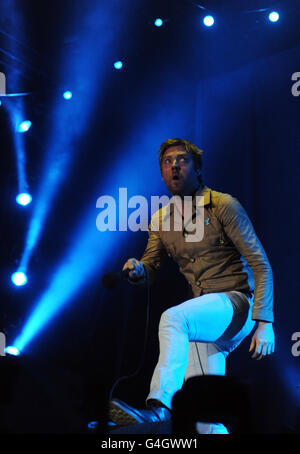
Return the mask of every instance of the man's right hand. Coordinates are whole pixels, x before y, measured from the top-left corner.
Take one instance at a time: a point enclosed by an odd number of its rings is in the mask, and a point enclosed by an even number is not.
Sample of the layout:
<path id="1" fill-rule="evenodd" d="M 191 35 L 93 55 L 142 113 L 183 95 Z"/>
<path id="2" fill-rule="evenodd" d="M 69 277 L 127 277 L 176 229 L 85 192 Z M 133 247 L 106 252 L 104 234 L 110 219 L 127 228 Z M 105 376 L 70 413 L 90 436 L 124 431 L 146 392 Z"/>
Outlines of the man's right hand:
<path id="1" fill-rule="evenodd" d="M 123 267 L 123 270 L 129 269 L 130 270 L 129 275 L 129 279 L 133 281 L 138 281 L 144 278 L 145 278 L 145 272 L 143 264 L 141 262 L 134 258 L 129 258 Z"/>

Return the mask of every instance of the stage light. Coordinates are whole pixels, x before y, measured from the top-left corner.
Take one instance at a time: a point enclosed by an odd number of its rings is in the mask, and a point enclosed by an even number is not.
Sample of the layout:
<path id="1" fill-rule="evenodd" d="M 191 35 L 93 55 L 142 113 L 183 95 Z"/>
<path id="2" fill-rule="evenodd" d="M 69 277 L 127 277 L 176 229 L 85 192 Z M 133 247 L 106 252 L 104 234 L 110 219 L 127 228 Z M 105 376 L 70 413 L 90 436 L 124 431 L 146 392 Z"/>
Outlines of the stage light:
<path id="1" fill-rule="evenodd" d="M 81 215 L 79 224 L 69 242 L 69 250 L 65 253 L 53 274 L 52 280 L 47 288 L 38 298 L 34 305 L 32 312 L 13 343 L 22 352 L 27 350 L 32 342 L 64 308 L 68 304 L 77 297 L 83 289 L 88 287 L 90 281 L 105 272 L 107 264 L 107 258 L 111 256 L 111 252 L 123 244 L 124 240 L 124 231 L 109 231 L 99 232 L 95 227 L 95 210 L 91 203 L 91 208 L 86 213 Z M 102 194 L 109 194 L 117 201 L 120 192 L 115 188 L 130 180 L 131 193 L 140 195 L 145 181 L 141 182 L 140 176 L 143 169 L 147 168 L 149 179 L 161 189 L 161 181 L 155 177 L 157 168 L 152 158 L 152 152 L 153 142 L 159 143 L 162 138 L 171 134 L 169 120 L 172 110 L 170 106 L 169 97 L 164 102 L 165 109 L 159 109 L 156 103 L 152 116 L 156 120 L 147 125 L 147 134 L 145 134 L 145 125 L 143 121 L 138 128 L 144 131 L 142 141 L 144 145 L 145 154 L 139 155 L 135 135 L 124 147 L 124 154 L 122 159 L 114 170 L 107 177 L 106 181 L 102 181 L 101 187 L 97 193 Z M 178 112 L 176 119 L 173 116 L 172 130 L 179 130 L 181 125 L 181 117 Z M 144 193 L 147 198 L 157 189 L 149 186 L 149 192 Z M 158 123 L 161 128 L 156 128 Z M 144 121 L 148 121 L 148 115 Z"/>
<path id="2" fill-rule="evenodd" d="M 16 198 L 17 203 L 23 206 L 25 206 L 31 203 L 32 199 L 32 196 L 30 194 L 26 193 L 20 193 L 22 194 L 18 194 L 18 196 Z"/>
<path id="3" fill-rule="evenodd" d="M 154 25 L 157 27 L 161 27 L 163 24 L 163 20 L 161 18 L 157 18 L 156 20 L 155 18 Z"/>
<path id="4" fill-rule="evenodd" d="M 111 252 L 123 246 L 125 231 L 115 231 L 99 232 L 95 225 L 95 201 L 92 202 L 86 213 L 81 213 L 73 235 L 68 242 L 68 250 L 64 252 L 53 273 L 48 285 L 32 304 L 32 310 L 13 343 L 23 354 L 44 330 L 56 329 L 54 319 L 59 316 L 65 307 L 79 299 L 80 293 L 98 281 L 98 276 L 107 272 L 107 260 L 113 256 Z M 76 55 L 85 56 L 87 64 L 83 64 L 81 57 L 77 64 L 70 65 L 70 76 L 75 73 L 80 81 L 88 80 L 82 95 L 80 89 L 75 93 L 76 109 L 68 109 L 69 104 L 60 99 L 59 110 L 54 112 L 55 128 L 52 141 L 48 144 L 49 160 L 45 160 L 45 173 L 41 175 L 42 186 L 35 191 L 34 209 L 25 248 L 24 262 L 28 263 L 33 250 L 36 245 L 51 203 L 61 183 L 66 177 L 69 162 L 74 158 L 73 138 L 81 135 L 94 111 L 93 106 L 95 89 L 99 90 L 99 97 L 104 91 L 104 75 L 113 68 L 102 64 L 113 56 L 104 54 L 110 47 L 112 38 L 116 38 L 116 29 L 109 27 L 113 34 L 108 36 L 103 49 L 104 58 L 96 58 L 97 54 L 89 51 L 96 45 L 99 50 L 99 43 L 93 36 Z M 122 145 L 123 159 L 118 161 L 105 180 L 101 174 L 101 184 L 96 194 L 109 194 L 117 199 L 117 188 L 130 183 L 131 194 L 143 194 L 150 199 L 153 191 L 161 191 L 161 181 L 157 176 L 157 163 L 153 161 L 153 143 L 161 143 L 164 137 L 173 136 L 174 131 L 182 131 L 182 113 L 173 109 L 173 94 L 178 82 L 166 93 L 165 98 L 158 100 L 149 92 L 149 103 L 153 110 L 144 116 L 139 117 L 128 143 Z M 95 37 L 99 35 L 99 15 L 92 9 L 90 21 L 95 21 Z M 146 184 L 145 193 L 145 179 L 141 180 L 140 176 L 146 167 L 148 172 L 144 176 L 156 186 Z M 111 23 L 115 13 L 114 9 L 105 19 L 105 23 Z M 65 129 L 74 125 L 74 130 L 66 135 Z M 97 5 L 110 5 L 111 2 L 98 2 Z M 138 152 L 142 143 L 144 154 Z M 19 269 L 28 270 L 27 266 L 23 267 L 19 265 Z M 88 79 L 86 73 L 87 67 L 90 71 Z M 109 51 L 114 55 L 116 48 Z M 70 114 L 74 115 L 70 123 Z M 57 137 L 64 139 L 57 142 Z M 67 152 L 61 154 L 62 149 Z"/>
<path id="5" fill-rule="evenodd" d="M 26 284 L 28 280 L 28 279 L 25 273 L 20 271 L 18 271 L 14 273 L 13 274 L 11 277 L 12 282 L 17 286 L 22 286 Z"/>
<path id="6" fill-rule="evenodd" d="M 79 147 L 74 147 L 74 141 L 83 134 L 90 126 L 90 121 L 105 92 L 106 74 L 114 68 L 103 64 L 104 61 L 111 61 L 111 66 L 115 60 L 119 31 L 123 27 L 116 25 L 126 22 L 126 13 L 115 17 L 114 2 L 100 2 L 96 0 L 90 0 L 83 16 L 79 18 L 73 25 L 74 31 L 79 38 L 78 41 L 77 52 L 68 54 L 68 58 L 63 58 L 61 70 L 62 81 L 59 95 L 55 101 L 51 115 L 54 121 L 50 122 L 53 126 L 49 133 L 43 156 L 43 167 L 39 178 L 40 184 L 35 190 L 34 200 L 35 201 L 24 244 L 24 249 L 19 263 L 21 269 L 27 270 L 32 255 L 41 235 L 47 215 L 51 209 L 52 201 L 59 193 L 59 187 L 66 179 L 72 163 L 79 151 Z M 65 100 L 62 93 L 71 88 L 74 93 L 71 103 Z M 22 183 L 18 192 L 22 192 L 27 186 Z M 105 29 L 101 35 L 101 40 L 99 41 L 99 29 Z M 109 23 L 114 23 L 113 27 L 104 27 Z M 18 139 L 23 138 L 22 134 L 16 134 Z M 72 87 L 67 85 L 71 79 Z M 22 110 L 20 119 L 24 119 Z"/>
<path id="7" fill-rule="evenodd" d="M 30 122 L 32 121 L 27 120 L 22 122 L 17 126 L 17 131 L 21 133 L 27 132 L 30 128 L 32 123 Z"/>
<path id="8" fill-rule="evenodd" d="M 14 346 L 8 346 L 5 348 L 5 352 L 10 355 L 17 356 L 21 355 L 20 354 L 20 352 L 18 348 Z"/>
<path id="9" fill-rule="evenodd" d="M 205 16 L 203 20 L 204 25 L 207 27 L 211 27 L 214 23 L 214 18 L 212 16 L 208 15 L 209 16 Z"/>
<path id="10" fill-rule="evenodd" d="M 5 107 L 9 114 L 10 118 L 10 122 L 12 130 L 12 136 L 15 152 L 17 174 L 18 180 L 17 178 L 18 187 L 17 191 L 18 196 L 27 192 L 28 185 L 27 181 L 26 170 L 26 162 L 25 141 L 26 137 L 21 133 L 25 133 L 30 128 L 31 124 L 30 120 L 24 121 L 25 116 L 23 102 L 23 98 L 19 98 L 15 99 L 8 99 L 5 103 Z M 17 198 L 18 203 L 25 205 L 28 201 L 24 197 L 20 197 L 20 203 Z"/>
<path id="11" fill-rule="evenodd" d="M 96 430 L 99 424 L 98 421 L 90 421 L 88 424 L 88 428 L 94 430 L 95 428 Z"/>
<path id="12" fill-rule="evenodd" d="M 65 91 L 63 95 L 64 99 L 68 100 L 72 98 L 72 92 L 70 91 Z"/>
<path id="13" fill-rule="evenodd" d="M 114 64 L 115 69 L 119 70 L 120 69 L 123 67 L 123 63 L 120 61 L 116 61 Z"/>
<path id="14" fill-rule="evenodd" d="M 278 12 L 274 11 L 270 13 L 269 16 L 269 20 L 272 22 L 277 22 L 279 20 L 279 16 Z"/>

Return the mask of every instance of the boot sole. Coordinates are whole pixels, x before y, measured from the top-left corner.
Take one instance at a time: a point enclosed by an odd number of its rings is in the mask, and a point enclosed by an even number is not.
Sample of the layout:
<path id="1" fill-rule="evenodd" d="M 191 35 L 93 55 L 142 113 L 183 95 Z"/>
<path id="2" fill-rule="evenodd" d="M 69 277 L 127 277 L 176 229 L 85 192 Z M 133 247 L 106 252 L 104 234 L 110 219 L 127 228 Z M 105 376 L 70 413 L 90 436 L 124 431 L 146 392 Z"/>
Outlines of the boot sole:
<path id="1" fill-rule="evenodd" d="M 109 404 L 109 416 L 110 420 L 117 424 L 119 426 L 123 426 L 132 424 L 136 424 L 142 422 L 138 416 L 134 417 L 134 415 L 130 414 L 117 403 L 118 402 L 111 401 Z"/>

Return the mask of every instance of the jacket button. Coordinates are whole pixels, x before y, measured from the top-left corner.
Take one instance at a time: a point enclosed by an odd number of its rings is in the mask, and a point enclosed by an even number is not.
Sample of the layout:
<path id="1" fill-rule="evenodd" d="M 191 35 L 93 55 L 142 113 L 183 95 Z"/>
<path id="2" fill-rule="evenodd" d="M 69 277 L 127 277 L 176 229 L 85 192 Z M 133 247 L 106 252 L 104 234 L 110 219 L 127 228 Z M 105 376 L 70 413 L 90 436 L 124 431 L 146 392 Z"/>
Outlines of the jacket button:
<path id="1" fill-rule="evenodd" d="M 197 286 L 199 287 L 201 284 L 202 283 L 198 280 L 196 283 Z"/>
<path id="2" fill-rule="evenodd" d="M 195 258 L 190 258 L 190 262 L 193 263 L 195 262 Z"/>

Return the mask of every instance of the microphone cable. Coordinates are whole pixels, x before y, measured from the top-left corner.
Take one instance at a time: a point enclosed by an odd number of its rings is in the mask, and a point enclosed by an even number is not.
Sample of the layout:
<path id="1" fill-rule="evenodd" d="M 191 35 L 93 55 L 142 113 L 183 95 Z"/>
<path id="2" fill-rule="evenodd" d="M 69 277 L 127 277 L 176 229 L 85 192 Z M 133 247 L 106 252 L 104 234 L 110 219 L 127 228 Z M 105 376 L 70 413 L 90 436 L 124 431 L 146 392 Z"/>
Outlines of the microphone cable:
<path id="1" fill-rule="evenodd" d="M 198 347 L 197 342 L 195 342 L 196 352 L 197 350 L 197 355 L 199 363 L 202 373 L 202 375 L 206 375 L 204 371 L 204 370 L 201 359 Z"/>
<path id="2" fill-rule="evenodd" d="M 143 265 L 145 271 L 146 287 L 147 296 L 146 299 L 146 308 L 145 331 L 143 348 L 142 357 L 140 363 L 135 371 L 131 374 L 122 376 L 116 379 L 112 386 L 110 390 L 109 397 L 109 402 L 112 398 L 112 396 L 114 391 L 116 387 L 120 382 L 124 380 L 133 378 L 137 376 L 140 372 L 144 364 L 144 361 L 145 357 L 148 338 L 149 324 L 150 301 L 150 289 L 149 274 L 147 269 L 145 265 Z"/>

